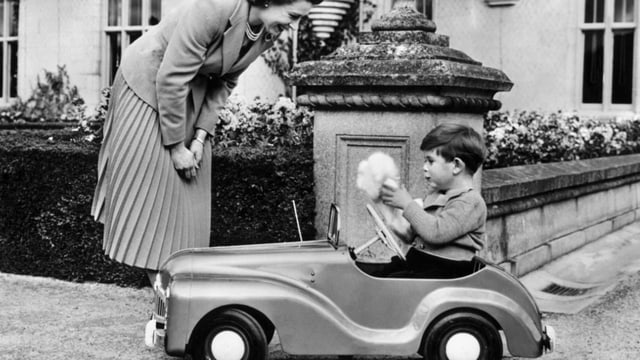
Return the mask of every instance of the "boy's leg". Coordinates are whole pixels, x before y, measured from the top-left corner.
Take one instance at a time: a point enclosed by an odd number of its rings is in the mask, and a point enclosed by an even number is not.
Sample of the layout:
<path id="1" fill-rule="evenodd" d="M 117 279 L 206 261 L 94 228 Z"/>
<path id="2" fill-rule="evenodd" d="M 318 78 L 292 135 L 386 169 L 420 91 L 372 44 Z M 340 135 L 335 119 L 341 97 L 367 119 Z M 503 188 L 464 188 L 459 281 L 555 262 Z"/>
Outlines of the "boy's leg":
<path id="1" fill-rule="evenodd" d="M 465 276 L 471 273 L 470 270 L 472 266 L 470 261 L 459 260 L 461 261 L 448 259 L 420 251 L 413 248 L 407 253 L 407 267 L 412 275 L 411 277 L 422 278 L 453 278 Z"/>

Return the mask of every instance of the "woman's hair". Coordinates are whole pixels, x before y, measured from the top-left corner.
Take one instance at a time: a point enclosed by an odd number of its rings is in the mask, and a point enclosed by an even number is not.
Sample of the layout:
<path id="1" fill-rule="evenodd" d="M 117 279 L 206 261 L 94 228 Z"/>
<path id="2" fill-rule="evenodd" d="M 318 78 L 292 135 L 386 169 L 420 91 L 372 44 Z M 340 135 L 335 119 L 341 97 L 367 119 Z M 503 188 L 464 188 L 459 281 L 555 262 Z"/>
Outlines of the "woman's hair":
<path id="1" fill-rule="evenodd" d="M 484 161 L 487 154 L 487 149 L 481 136 L 473 129 L 467 126 L 451 123 L 446 123 L 438 126 L 429 132 L 424 138 L 420 147 L 421 151 L 427 151 L 436 149 L 437 153 L 447 161 L 453 161 L 454 158 L 458 158 L 463 161 L 470 174 L 474 174 Z"/>
<path id="2" fill-rule="evenodd" d="M 314 5 L 320 4 L 323 0 L 247 0 L 250 4 L 255 6 L 266 7 L 265 5 L 267 4 L 280 5 L 284 5 L 293 3 L 297 1 L 307 1 Z"/>

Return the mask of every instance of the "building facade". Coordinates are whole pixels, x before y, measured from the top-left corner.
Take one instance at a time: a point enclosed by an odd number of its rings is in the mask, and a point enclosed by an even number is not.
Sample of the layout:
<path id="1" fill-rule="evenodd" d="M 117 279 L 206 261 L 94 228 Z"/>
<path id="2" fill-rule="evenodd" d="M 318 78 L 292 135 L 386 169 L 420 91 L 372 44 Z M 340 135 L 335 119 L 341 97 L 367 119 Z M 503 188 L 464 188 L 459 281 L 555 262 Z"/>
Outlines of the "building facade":
<path id="1" fill-rule="evenodd" d="M 640 44 L 636 31 L 640 8 L 637 0 L 417 0 L 417 7 L 435 21 L 438 27 L 437 32 L 450 36 L 451 47 L 463 51 L 486 66 L 502 69 L 515 84 L 511 92 L 498 94 L 496 98 L 503 102 L 503 109 L 555 111 L 559 110 L 593 114 L 626 115 L 640 112 L 640 74 L 637 70 Z M 124 48 L 184 0 L 0 0 L 0 56 L 2 62 L 0 103 L 7 103 L 17 96 L 28 97 L 43 70 L 54 70 L 61 65 L 66 66 L 72 83 L 77 86 L 89 109 L 99 103 L 100 89 L 109 85 Z M 263 62 L 256 62 L 241 78 L 238 90 L 247 97 L 275 98 L 285 92 L 284 86 Z M 378 14 L 387 12 L 393 4 L 392 0 L 375 1 Z"/>
<path id="2" fill-rule="evenodd" d="M 451 47 L 463 51 L 486 66 L 502 69 L 515 84 L 509 93 L 498 93 L 496 98 L 503 102 L 503 109 L 538 110 L 549 112 L 561 110 L 597 115 L 628 115 L 640 112 L 640 93 L 638 89 L 640 74 L 637 70 L 640 44 L 640 39 L 637 35 L 637 24 L 640 17 L 640 3 L 635 0 L 417 0 L 417 7 L 434 20 L 438 27 L 437 32 L 449 36 Z M 387 13 L 392 6 L 393 0 L 380 0 L 376 14 Z"/>
<path id="3" fill-rule="evenodd" d="M 2 91 L 0 103 L 6 104 L 17 96 L 28 98 L 44 70 L 54 71 L 60 66 L 65 66 L 72 84 L 77 86 L 89 109 L 93 109 L 100 101 L 100 90 L 110 85 L 119 63 L 122 52 L 128 45 L 172 10 L 181 2 L 190 0 L 0 0 L 1 31 L 3 70 L 1 75 Z M 284 84 L 260 59 L 242 75 L 237 90 L 250 99 L 260 96 L 269 100 L 285 93 Z"/>

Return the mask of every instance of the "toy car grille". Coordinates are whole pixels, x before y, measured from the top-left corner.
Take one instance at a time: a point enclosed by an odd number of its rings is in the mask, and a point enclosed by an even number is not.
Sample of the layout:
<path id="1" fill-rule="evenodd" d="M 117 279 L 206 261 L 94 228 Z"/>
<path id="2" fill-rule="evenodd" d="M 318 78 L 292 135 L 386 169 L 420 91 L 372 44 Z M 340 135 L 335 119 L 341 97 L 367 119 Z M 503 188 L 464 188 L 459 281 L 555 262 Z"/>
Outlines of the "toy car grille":
<path id="1" fill-rule="evenodd" d="M 167 317 L 166 316 L 166 304 L 165 300 L 160 294 L 156 293 L 154 302 L 155 304 L 155 314 L 163 318 Z"/>

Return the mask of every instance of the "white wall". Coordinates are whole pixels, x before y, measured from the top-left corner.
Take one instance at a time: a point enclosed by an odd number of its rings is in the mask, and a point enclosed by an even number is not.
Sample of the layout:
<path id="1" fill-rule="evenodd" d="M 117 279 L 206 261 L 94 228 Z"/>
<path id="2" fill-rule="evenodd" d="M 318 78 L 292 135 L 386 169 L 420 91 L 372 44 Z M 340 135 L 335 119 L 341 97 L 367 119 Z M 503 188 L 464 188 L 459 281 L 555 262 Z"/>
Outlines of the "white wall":
<path id="1" fill-rule="evenodd" d="M 72 84 L 77 86 L 81 95 L 88 104 L 89 109 L 93 109 L 99 100 L 102 35 L 101 31 L 102 17 L 101 1 L 73 0 L 20 0 L 19 33 L 18 95 L 25 99 L 30 95 L 37 82 L 37 76 L 42 74 L 44 69 L 55 72 L 58 65 L 65 65 Z"/>
<path id="2" fill-rule="evenodd" d="M 577 109 L 579 98 L 576 91 L 581 76 L 577 43 L 581 35 L 578 25 L 579 6 L 583 6 L 581 1 L 571 0 L 553 1 L 521 0 L 513 6 L 501 7 L 490 7 L 482 0 L 437 0 L 434 19 L 438 27 L 437 32 L 450 36 L 451 47 L 462 51 L 487 66 L 497 68 L 505 72 L 515 84 L 511 92 L 498 94 L 497 98 L 503 102 L 503 109 L 539 109 L 553 111 L 561 109 L 572 110 Z"/>
<path id="3" fill-rule="evenodd" d="M 106 82 L 102 77 L 102 56 L 105 44 L 103 28 L 106 9 L 104 5 L 105 0 L 20 0 L 18 72 L 18 93 L 23 99 L 29 97 L 37 82 L 37 76 L 43 74 L 43 70 L 55 71 L 58 65 L 66 65 L 71 84 L 77 86 L 90 111 L 94 110 L 100 100 L 100 92 Z M 281 80 L 271 72 L 264 62 L 260 61 L 250 67 L 239 80 L 238 91 L 249 99 L 259 96 L 265 99 L 274 99 L 284 93 L 284 86 Z M 162 0 L 163 16 L 169 12 L 183 0 Z"/>
<path id="4" fill-rule="evenodd" d="M 503 102 L 503 109 L 517 109 L 554 111 L 559 110 L 574 110 L 580 106 L 581 52 L 580 43 L 582 34 L 578 27 L 581 22 L 578 17 L 584 4 L 582 0 L 516 0 L 513 6 L 490 7 L 485 0 L 433 0 L 434 8 L 434 20 L 437 26 L 437 33 L 450 36 L 450 46 L 467 54 L 484 65 L 502 70 L 514 83 L 513 89 L 509 92 L 497 94 L 495 98 Z M 393 1 L 387 0 L 374 0 L 378 5 L 377 13 L 374 18 L 389 11 Z"/>
<path id="5" fill-rule="evenodd" d="M 583 1 L 575 0 L 550 1 L 520 0 L 515 6 L 501 7 L 489 7 L 484 0 L 435 0 L 434 19 L 438 27 L 437 32 L 451 37 L 451 47 L 462 51 L 487 66 L 503 70 L 515 84 L 511 92 L 499 94 L 495 97 L 503 102 L 503 109 L 575 110 L 579 105 L 580 56 L 578 44 L 581 38 L 578 15 Z M 98 103 L 103 82 L 101 78 L 101 59 L 104 43 L 102 27 L 104 23 L 104 0 L 21 0 L 19 38 L 18 90 L 21 97 L 28 97 L 43 69 L 55 70 L 57 65 L 66 65 L 72 83 L 78 87 L 90 110 Z M 272 99 L 284 93 L 284 84 L 274 76 L 263 62 L 258 61 L 242 76 L 237 90 L 250 100 L 256 96 Z M 163 16 L 169 12 L 183 0 L 163 0 Z"/>

